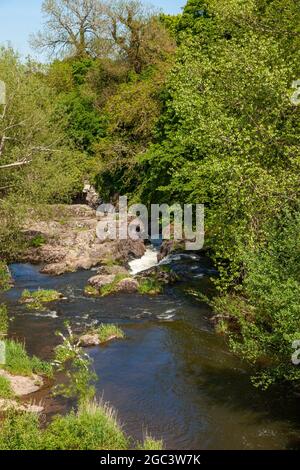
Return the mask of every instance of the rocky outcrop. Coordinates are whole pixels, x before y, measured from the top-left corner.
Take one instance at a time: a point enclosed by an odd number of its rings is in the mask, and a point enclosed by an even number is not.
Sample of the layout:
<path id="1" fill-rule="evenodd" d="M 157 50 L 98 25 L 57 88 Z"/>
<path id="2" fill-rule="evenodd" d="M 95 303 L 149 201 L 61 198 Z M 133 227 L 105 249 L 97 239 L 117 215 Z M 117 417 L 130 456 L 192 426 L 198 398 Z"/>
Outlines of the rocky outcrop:
<path id="1" fill-rule="evenodd" d="M 152 268 L 151 268 L 140 273 L 139 273 L 137 277 L 139 281 L 143 279 L 154 279 L 160 283 L 163 284 L 167 285 L 169 284 L 173 284 L 179 280 L 179 278 L 177 274 L 166 266 L 156 266 Z"/>
<path id="2" fill-rule="evenodd" d="M 34 375 L 27 377 L 23 376 L 13 375 L 8 372 L 4 370 L 0 370 L 0 375 L 8 380 L 10 383 L 11 388 L 15 396 L 19 397 L 31 394 L 39 390 L 43 385 L 43 380 L 40 376 Z"/>
<path id="3" fill-rule="evenodd" d="M 48 220 L 35 222 L 29 221 L 25 224 L 23 232 L 30 246 L 19 260 L 43 265 L 41 272 L 52 275 L 58 275 L 68 272 L 74 272 L 80 269 L 89 269 L 93 267 L 111 262 L 126 263 L 131 259 L 143 256 L 145 249 L 144 240 L 101 240 L 97 237 L 96 230 L 98 220 L 96 211 L 87 206 L 81 205 L 68 206 L 56 207 L 56 211 L 52 208 L 54 215 L 50 215 Z"/>
<path id="4" fill-rule="evenodd" d="M 111 275 L 107 275 L 103 274 L 105 275 L 97 275 L 90 278 L 88 282 L 90 286 L 100 289 L 114 282 L 116 275 L 112 274 Z"/>
<path id="5" fill-rule="evenodd" d="M 139 288 L 139 284 L 137 280 L 133 278 L 126 278 L 124 279 L 123 279 L 117 283 L 115 291 L 121 293 L 135 293 L 137 292 Z"/>
<path id="6" fill-rule="evenodd" d="M 94 333 L 96 334 L 86 334 L 81 336 L 79 340 L 79 342 L 80 346 L 85 347 L 91 347 L 100 345 L 100 340 L 98 334 Z"/>

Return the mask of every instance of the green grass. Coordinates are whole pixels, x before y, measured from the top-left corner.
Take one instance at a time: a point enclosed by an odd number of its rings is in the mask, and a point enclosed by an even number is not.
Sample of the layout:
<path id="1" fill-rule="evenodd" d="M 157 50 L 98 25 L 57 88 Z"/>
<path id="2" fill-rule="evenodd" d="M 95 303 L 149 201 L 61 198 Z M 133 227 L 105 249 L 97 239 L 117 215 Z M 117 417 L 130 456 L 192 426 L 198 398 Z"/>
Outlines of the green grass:
<path id="1" fill-rule="evenodd" d="M 85 288 L 85 292 L 87 295 L 104 297 L 105 296 L 115 293 L 117 290 L 117 286 L 120 281 L 124 279 L 126 279 L 130 276 L 127 274 L 117 274 L 112 282 L 98 289 L 96 287 L 88 286 Z"/>
<path id="2" fill-rule="evenodd" d="M 105 404 L 99 403 L 91 402 L 84 405 L 81 405 L 77 413 L 72 412 L 65 416 L 57 416 L 53 420 L 45 429 L 41 429 L 38 416 L 32 413 L 18 412 L 9 411 L 0 426 L 0 450 L 116 450 L 125 450 L 129 448 L 129 441 L 124 434 L 118 422 L 114 411 Z"/>
<path id="3" fill-rule="evenodd" d="M 96 288 L 92 286 L 86 286 L 85 289 L 85 294 L 91 296 L 99 296 L 100 294 L 99 289 Z"/>
<path id="4" fill-rule="evenodd" d="M 120 339 L 124 338 L 125 336 L 124 332 L 117 325 L 113 324 L 101 324 L 98 328 L 93 331 L 98 335 L 98 336 L 101 343 L 103 343 L 107 341 L 112 337 L 114 337 Z"/>
<path id="5" fill-rule="evenodd" d="M 160 282 L 158 280 L 154 279 L 147 278 L 142 280 L 139 283 L 138 291 L 140 294 L 147 295 L 157 295 L 161 293 L 162 291 L 162 286 Z"/>
<path id="6" fill-rule="evenodd" d="M 23 303 L 27 304 L 28 308 L 43 311 L 45 310 L 44 304 L 50 303 L 58 300 L 61 298 L 61 294 L 54 290 L 45 290 L 39 289 L 36 291 L 30 291 L 26 289 L 22 293 L 20 301 Z"/>
<path id="7" fill-rule="evenodd" d="M 0 292 L 3 291 L 5 291 L 9 289 L 11 285 L 10 281 L 11 281 L 8 269 L 6 263 L 0 261 Z"/>
<path id="8" fill-rule="evenodd" d="M 72 412 L 64 417 L 56 417 L 46 430 L 45 435 L 45 448 L 51 450 L 123 450 L 128 449 L 129 443 L 120 426 L 116 418 L 115 412 L 105 404 L 99 404 L 95 402 L 91 402 L 80 406 L 78 413 Z"/>
<path id="9" fill-rule="evenodd" d="M 6 414 L 0 425 L 0 450 L 38 450 L 42 449 L 42 439 L 43 435 L 39 427 L 39 416 L 33 413 L 19 412 L 11 410 L 6 413 Z"/>
<path id="10" fill-rule="evenodd" d="M 7 371 L 15 375 L 30 376 L 34 373 L 50 377 L 52 376 L 52 366 L 50 363 L 43 361 L 35 356 L 31 357 L 28 355 L 24 347 L 21 343 L 16 342 L 12 340 L 5 340 L 6 348 L 6 362 L 3 367 Z"/>
<path id="11" fill-rule="evenodd" d="M 43 235 L 39 234 L 40 235 L 37 235 L 33 238 L 31 239 L 29 243 L 31 247 L 36 248 L 38 248 L 44 245 L 47 241 L 45 237 Z"/>
<path id="12" fill-rule="evenodd" d="M 9 398 L 13 398 L 14 394 L 12 389 L 11 386 L 10 382 L 7 378 L 0 375 L 0 398 L 9 399 Z"/>
<path id="13" fill-rule="evenodd" d="M 1 338 L 1 337 L 6 335 L 8 331 L 8 320 L 7 309 L 5 305 L 3 304 L 1 305 L 0 306 L 0 340 Z"/>
<path id="14" fill-rule="evenodd" d="M 161 440 L 156 440 L 154 439 L 150 436 L 146 436 L 146 437 L 143 443 L 138 446 L 138 450 L 153 450 L 157 451 L 159 450 L 163 450 L 163 441 Z"/>

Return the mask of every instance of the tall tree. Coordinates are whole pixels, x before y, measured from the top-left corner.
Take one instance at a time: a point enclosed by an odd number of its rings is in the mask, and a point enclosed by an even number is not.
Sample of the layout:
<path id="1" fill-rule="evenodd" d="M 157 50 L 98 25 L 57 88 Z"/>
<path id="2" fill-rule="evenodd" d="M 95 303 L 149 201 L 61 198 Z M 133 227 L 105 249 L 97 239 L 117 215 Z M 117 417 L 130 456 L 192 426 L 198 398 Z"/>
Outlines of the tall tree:
<path id="1" fill-rule="evenodd" d="M 168 54 L 174 50 L 174 42 L 160 21 L 157 12 L 151 8 L 146 6 L 138 0 L 121 0 L 119 1 L 109 2 L 106 6 L 106 13 L 108 20 L 108 27 L 116 50 L 127 60 L 129 64 L 138 74 L 142 71 L 143 67 L 165 58 Z"/>
<path id="2" fill-rule="evenodd" d="M 95 40 L 100 40 L 102 30 L 103 14 L 103 4 L 97 0 L 44 0 L 42 10 L 46 18 L 44 29 L 32 37 L 31 44 L 38 49 L 46 49 L 53 53 L 63 55 L 67 54 L 74 55 L 81 57 L 91 53 Z"/>

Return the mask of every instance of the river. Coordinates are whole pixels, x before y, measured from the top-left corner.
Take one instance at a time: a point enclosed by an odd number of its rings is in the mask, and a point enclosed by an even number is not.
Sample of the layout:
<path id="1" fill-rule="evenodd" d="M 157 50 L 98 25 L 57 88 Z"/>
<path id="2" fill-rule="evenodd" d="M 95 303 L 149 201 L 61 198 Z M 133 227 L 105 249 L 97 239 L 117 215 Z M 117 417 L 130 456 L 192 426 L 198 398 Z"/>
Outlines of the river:
<path id="1" fill-rule="evenodd" d="M 118 323 L 126 332 L 126 339 L 112 342 L 106 346 L 89 349 L 98 378 L 96 386 L 98 396 L 111 403 L 118 411 L 119 418 L 126 432 L 135 439 L 141 440 L 147 432 L 156 438 L 162 438 L 167 449 L 275 449 L 300 448 L 300 416 L 299 397 L 283 388 L 266 392 L 258 391 L 250 384 L 250 371 L 244 363 L 230 353 L 224 339 L 216 335 L 210 322 L 211 312 L 208 306 L 183 292 L 183 286 L 197 284 L 205 292 L 211 287 L 208 279 L 214 272 L 210 262 L 202 256 L 181 254 L 167 260 L 175 270 L 184 274 L 184 280 L 175 286 L 167 288 L 164 295 L 151 297 L 138 295 L 115 295 L 103 298 L 87 298 L 83 291 L 89 277 L 94 274 L 87 270 L 52 278 L 39 273 L 39 267 L 26 264 L 13 264 L 11 269 L 16 285 L 5 296 L 11 318 L 9 334 L 25 342 L 28 351 L 45 359 L 52 359 L 54 346 L 60 341 L 54 332 L 64 329 L 64 322 L 68 319 L 74 331 L 82 332 L 89 326 L 105 322 Z M 24 288 L 29 289 L 57 289 L 69 299 L 52 304 L 49 311 L 42 313 L 32 312 L 18 302 Z M 45 403 L 48 416 L 65 411 L 75 404 L 70 401 L 49 397 L 49 385 L 36 396 Z M 153 249 L 149 250 L 141 263 L 144 269 L 154 264 Z M 136 272 L 142 267 L 136 261 L 131 267 Z"/>

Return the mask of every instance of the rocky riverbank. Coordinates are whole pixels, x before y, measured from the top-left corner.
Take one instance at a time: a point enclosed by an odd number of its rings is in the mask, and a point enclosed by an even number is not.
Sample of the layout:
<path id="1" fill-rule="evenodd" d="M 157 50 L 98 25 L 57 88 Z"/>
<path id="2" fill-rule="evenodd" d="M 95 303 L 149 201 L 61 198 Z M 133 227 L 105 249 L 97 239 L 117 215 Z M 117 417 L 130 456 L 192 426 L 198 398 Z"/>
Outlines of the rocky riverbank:
<path id="1" fill-rule="evenodd" d="M 73 205 L 69 206 L 58 206 L 51 209 L 51 215 L 44 220 L 34 221 L 27 221 L 24 225 L 23 233 L 29 246 L 21 257 L 19 261 L 42 265 L 41 272 L 52 275 L 60 275 L 67 272 L 74 272 L 81 269 L 89 269 L 104 264 L 126 264 L 132 259 L 142 257 L 145 252 L 145 245 L 143 240 L 125 240 L 103 241 L 97 238 L 96 229 L 99 217 L 94 209 L 84 205 Z"/>

